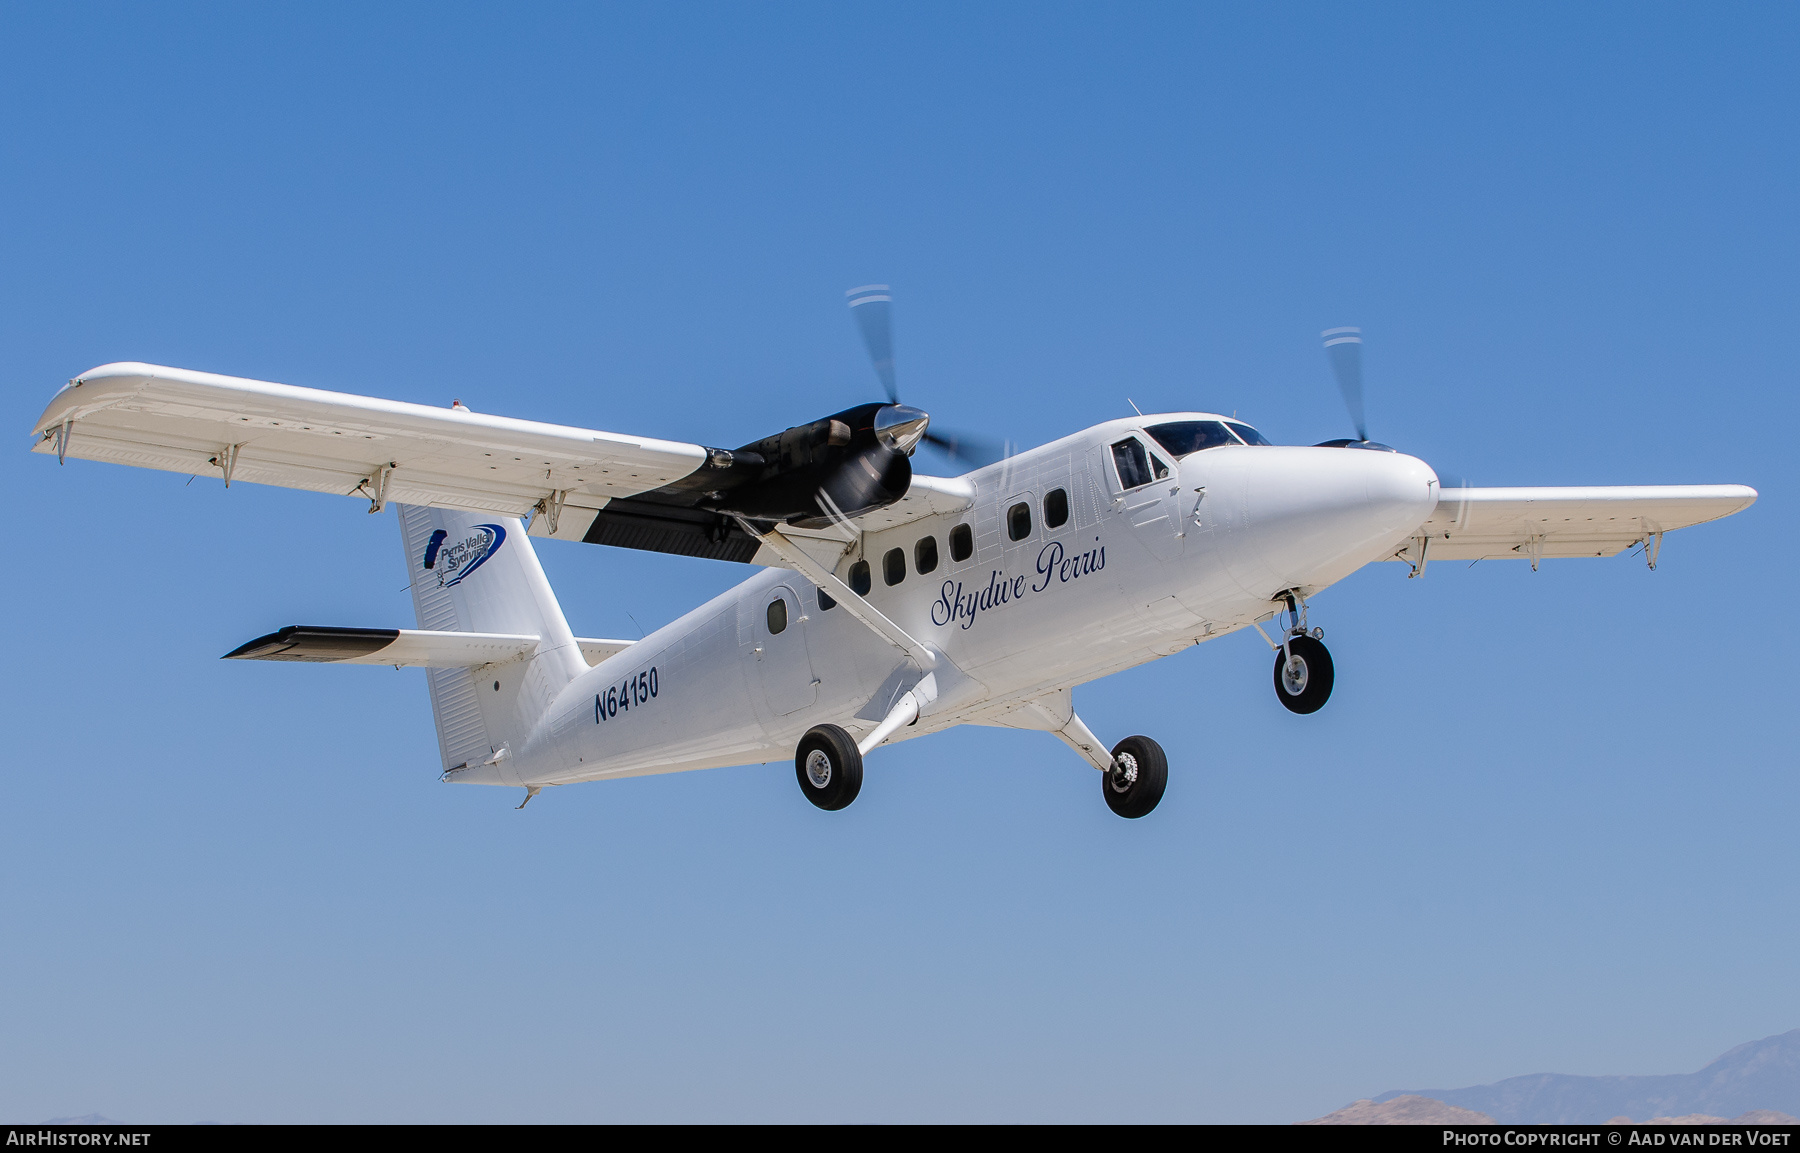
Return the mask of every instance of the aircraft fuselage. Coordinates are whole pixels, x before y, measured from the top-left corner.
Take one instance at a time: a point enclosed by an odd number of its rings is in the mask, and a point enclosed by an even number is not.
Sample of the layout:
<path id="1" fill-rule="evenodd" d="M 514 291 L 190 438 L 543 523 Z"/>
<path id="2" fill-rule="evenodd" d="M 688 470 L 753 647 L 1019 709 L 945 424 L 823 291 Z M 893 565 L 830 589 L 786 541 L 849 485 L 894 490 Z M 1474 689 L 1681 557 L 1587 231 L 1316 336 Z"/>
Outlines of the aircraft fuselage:
<path id="1" fill-rule="evenodd" d="M 1336 448 L 1223 445 L 1175 459 L 1141 429 L 1159 421 L 1209 418 L 1202 414 L 1174 414 L 1108 422 L 968 474 L 976 495 L 970 508 L 863 535 L 833 573 L 850 584 L 859 561 L 869 565 L 868 602 L 938 656 L 936 669 L 926 671 L 839 606 L 823 607 L 814 584 L 792 569 L 768 568 L 568 683 L 520 747 L 497 763 L 457 771 L 451 780 L 533 786 L 788 759 L 801 735 L 817 724 L 839 724 L 858 736 L 873 730 L 900 696 L 932 672 L 937 698 L 895 741 L 969 722 L 1049 729 L 1043 711 L 1020 706 L 1267 619 L 1288 589 L 1308 597 L 1371 562 L 1390 558 L 1431 514 L 1437 503 L 1437 477 L 1424 462 L 1405 454 Z M 1112 447 L 1135 436 L 1144 446 L 1156 479 L 1127 488 Z M 959 560 L 951 534 L 967 524 L 971 551 Z"/>

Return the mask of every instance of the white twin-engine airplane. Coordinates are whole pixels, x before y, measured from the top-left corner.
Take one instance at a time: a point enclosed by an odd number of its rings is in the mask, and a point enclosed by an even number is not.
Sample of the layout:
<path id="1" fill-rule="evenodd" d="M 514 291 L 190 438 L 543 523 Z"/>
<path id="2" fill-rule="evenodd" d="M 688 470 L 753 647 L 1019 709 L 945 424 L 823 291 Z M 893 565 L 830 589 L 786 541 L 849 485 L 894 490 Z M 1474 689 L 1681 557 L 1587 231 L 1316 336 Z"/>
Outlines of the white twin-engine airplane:
<path id="1" fill-rule="evenodd" d="M 1748 486 L 1444 489 L 1427 463 L 1369 441 L 1361 419 L 1360 342 L 1354 329 L 1325 334 L 1360 437 L 1311 447 L 1275 447 L 1246 422 L 1206 412 L 1178 412 L 1110 421 L 948 479 L 914 474 L 910 457 L 923 440 L 958 456 L 957 443 L 927 433 L 928 415 L 896 400 L 886 292 L 874 285 L 851 300 L 891 402 L 862 405 L 732 450 L 561 426 L 135 363 L 96 367 L 59 390 L 36 427 L 36 452 L 362 497 L 372 513 L 397 505 L 418 629 L 291 626 L 249 642 L 228 657 L 426 667 L 446 781 L 524 787 L 527 802 L 544 786 L 786 759 L 793 753 L 801 791 L 820 809 L 843 809 L 858 795 L 865 756 L 880 745 L 968 723 L 1049 731 L 1099 772 L 1105 802 L 1124 818 L 1149 814 L 1165 791 L 1167 760 L 1155 740 L 1132 735 L 1108 747 L 1073 710 L 1073 687 L 1241 629 L 1256 628 L 1274 651 L 1274 692 L 1293 713 L 1313 713 L 1331 694 L 1334 666 L 1307 614 L 1309 598 L 1371 562 L 1401 560 L 1418 576 L 1432 560 L 1611 556 L 1638 544 L 1653 569 L 1664 532 L 1737 513 L 1757 497 Z M 575 638 L 535 555 L 531 536 L 644 549 L 760 566 L 744 583 L 637 642 Z"/>

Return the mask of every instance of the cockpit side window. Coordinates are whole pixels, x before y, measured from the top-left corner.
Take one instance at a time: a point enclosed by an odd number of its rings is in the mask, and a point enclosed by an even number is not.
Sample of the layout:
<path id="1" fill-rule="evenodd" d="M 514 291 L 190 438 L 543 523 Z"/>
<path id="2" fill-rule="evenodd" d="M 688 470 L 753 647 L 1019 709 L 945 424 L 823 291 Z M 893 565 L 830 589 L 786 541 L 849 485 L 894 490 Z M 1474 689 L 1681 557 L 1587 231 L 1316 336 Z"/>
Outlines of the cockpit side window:
<path id="1" fill-rule="evenodd" d="M 1146 431 L 1163 447 L 1178 459 L 1197 451 L 1238 443 L 1227 429 L 1225 423 L 1218 421 L 1178 421 L 1148 427 Z"/>
<path id="2" fill-rule="evenodd" d="M 1147 452 L 1142 442 L 1133 437 L 1114 443 L 1111 448 L 1122 490 L 1129 490 L 1151 483 L 1152 479 Z"/>
<path id="3" fill-rule="evenodd" d="M 1245 424 L 1237 422 L 1227 422 L 1227 427 L 1243 440 L 1247 445 L 1258 446 L 1274 446 L 1260 432 Z"/>

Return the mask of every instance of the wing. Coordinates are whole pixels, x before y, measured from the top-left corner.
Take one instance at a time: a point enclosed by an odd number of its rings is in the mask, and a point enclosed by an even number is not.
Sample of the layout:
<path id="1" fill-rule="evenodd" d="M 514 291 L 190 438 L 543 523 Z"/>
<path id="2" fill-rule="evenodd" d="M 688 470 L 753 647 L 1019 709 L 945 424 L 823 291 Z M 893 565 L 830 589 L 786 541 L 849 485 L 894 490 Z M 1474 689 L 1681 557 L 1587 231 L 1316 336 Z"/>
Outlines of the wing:
<path id="1" fill-rule="evenodd" d="M 1396 558 L 1416 565 L 1422 560 L 1530 559 L 1533 563 L 1546 558 L 1611 556 L 1641 542 L 1658 542 L 1662 533 L 1719 519 L 1745 509 L 1757 499 L 1756 490 L 1741 485 L 1643 486 L 1540 488 L 1471 488 L 1442 490 L 1436 510 Z"/>
<path id="2" fill-rule="evenodd" d="M 652 490 L 689 476 L 709 460 L 705 447 L 137 363 L 118 363 L 97 368 L 72 381 L 55 396 L 36 426 L 36 452 L 366 498 L 376 507 L 391 501 L 523 517 L 561 492 L 598 504 Z"/>
<path id="3" fill-rule="evenodd" d="M 35 427 L 34 451 L 84 459 L 359 497 L 377 511 L 388 501 L 522 517 L 531 516 L 529 535 L 765 565 L 783 564 L 734 519 L 692 503 L 717 483 L 709 472 L 732 454 L 694 445 L 137 363 L 103 365 L 71 381 L 54 397 Z M 917 476 L 903 500 L 823 530 L 793 530 L 810 553 L 831 564 L 859 534 L 970 506 L 974 491 L 967 481 Z"/>

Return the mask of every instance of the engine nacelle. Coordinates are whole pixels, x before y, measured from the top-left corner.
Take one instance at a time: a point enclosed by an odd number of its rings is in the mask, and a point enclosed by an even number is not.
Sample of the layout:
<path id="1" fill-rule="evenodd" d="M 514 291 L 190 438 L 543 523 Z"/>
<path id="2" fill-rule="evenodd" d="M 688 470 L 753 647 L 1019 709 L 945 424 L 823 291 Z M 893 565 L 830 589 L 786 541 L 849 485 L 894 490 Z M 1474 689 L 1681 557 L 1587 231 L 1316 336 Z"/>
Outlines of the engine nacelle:
<path id="1" fill-rule="evenodd" d="M 715 478 L 712 489 L 696 502 L 698 507 L 758 521 L 787 523 L 805 527 L 824 527 L 839 517 L 853 517 L 895 503 L 907 494 L 912 476 L 910 453 L 924 433 L 929 418 L 920 411 L 899 405 L 865 404 L 732 450 L 713 450 L 706 472 Z"/>

